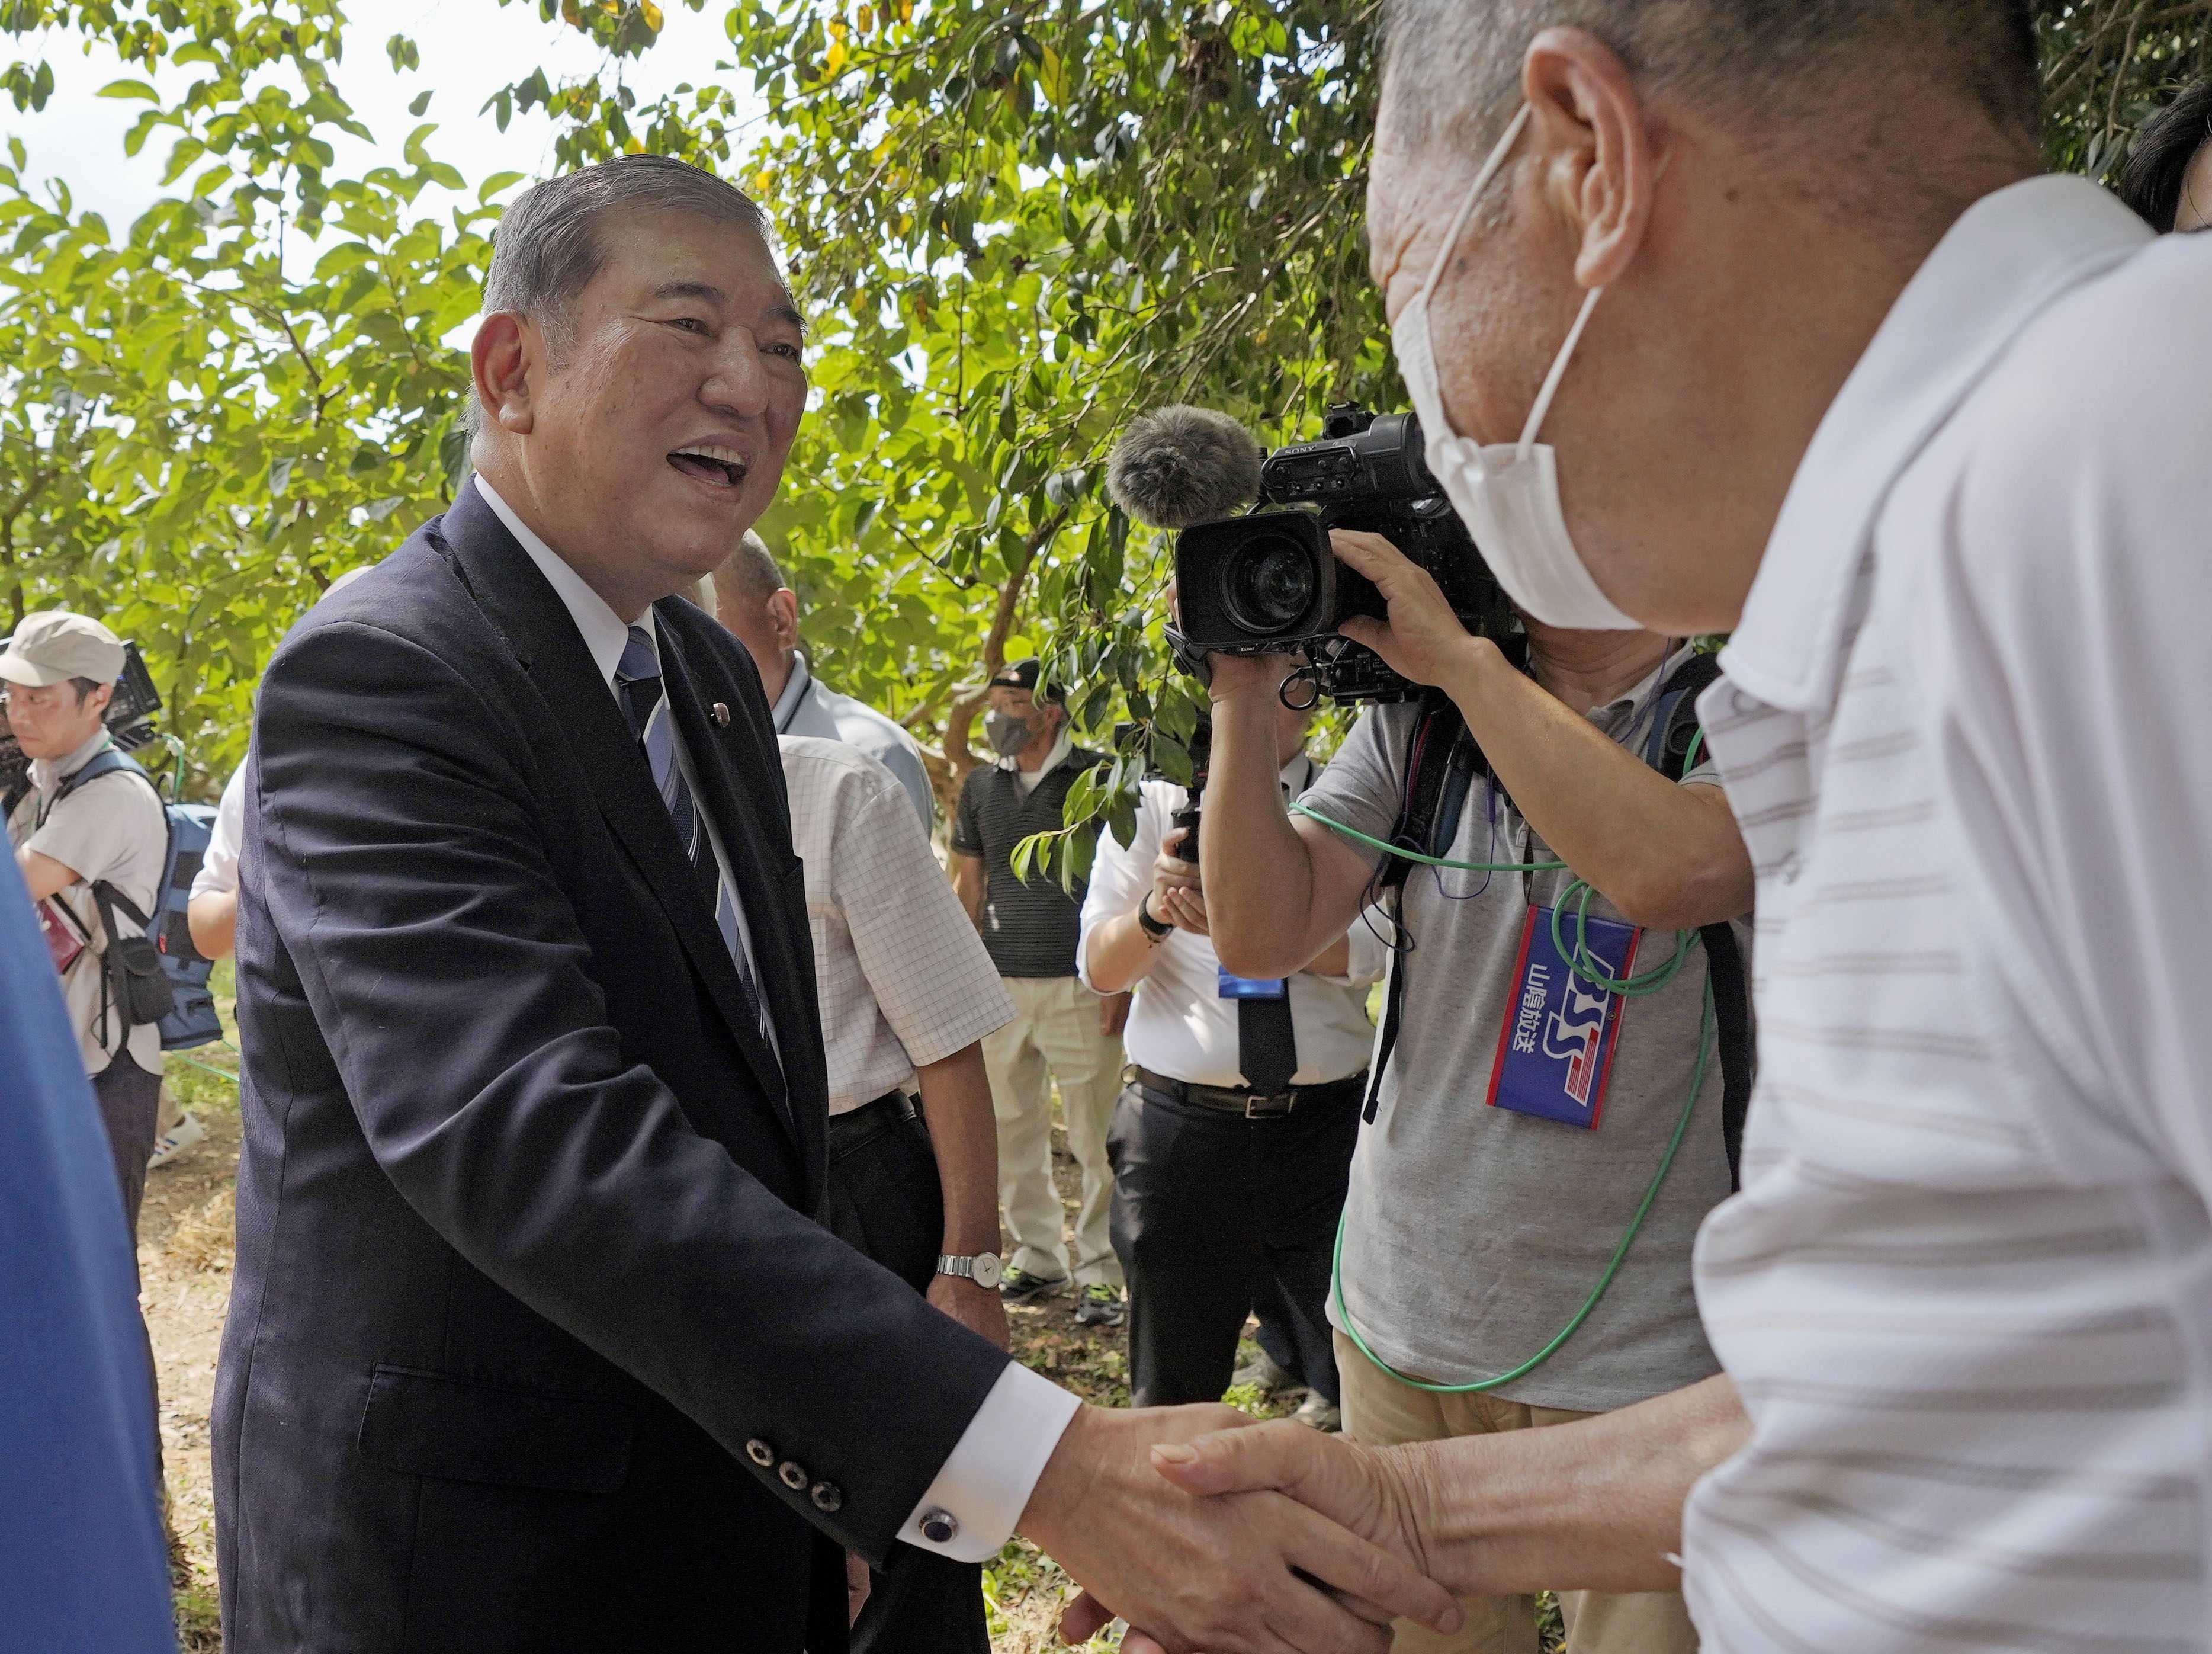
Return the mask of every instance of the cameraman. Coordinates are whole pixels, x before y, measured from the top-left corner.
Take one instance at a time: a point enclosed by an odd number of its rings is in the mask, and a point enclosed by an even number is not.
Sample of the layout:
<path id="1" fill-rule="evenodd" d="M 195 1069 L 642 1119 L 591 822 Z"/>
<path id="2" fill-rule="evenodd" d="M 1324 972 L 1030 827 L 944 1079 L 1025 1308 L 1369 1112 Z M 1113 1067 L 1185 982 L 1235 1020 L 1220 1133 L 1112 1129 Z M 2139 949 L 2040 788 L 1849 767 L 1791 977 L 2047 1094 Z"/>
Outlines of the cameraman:
<path id="1" fill-rule="evenodd" d="M 1249 1313 L 1260 1309 L 1271 1361 L 1310 1392 L 1296 1416 L 1320 1428 L 1336 1425 L 1340 1390 L 1325 1310 L 1330 1250 L 1344 1199 L 1373 1029 L 1365 1014 L 1366 988 L 1382 976 L 1386 949 L 1364 923 L 1332 938 L 1284 980 L 1245 983 L 1224 976 L 1207 934 L 1206 907 L 1196 863 L 1182 859 L 1188 793 L 1166 780 L 1146 781 L 1128 848 L 1102 832 L 1083 911 L 1078 965 L 1086 985 L 1103 994 L 1136 990 L 1123 1041 L 1133 1066 L 1107 1138 L 1115 1174 L 1111 1236 L 1128 1284 L 1133 1405 L 1217 1402 L 1231 1381 L 1238 1337 Z M 1276 706 L 1264 739 L 1281 806 L 1313 786 L 1320 769 L 1304 750 L 1311 715 Z"/>
<path id="2" fill-rule="evenodd" d="M 165 807 L 148 779 L 134 765 L 76 780 L 94 760 L 113 747 L 103 720 L 125 662 L 125 647 L 104 624 L 84 616 L 53 610 L 27 616 L 0 656 L 9 727 L 31 762 L 28 786 L 8 816 L 8 835 L 62 977 L 64 1000 L 106 1132 L 133 1245 L 156 1123 L 163 1060 L 157 1024 L 130 1025 L 115 1000 L 104 964 L 108 942 L 94 889 L 105 885 L 143 915 L 155 911 L 168 848 Z"/>
<path id="3" fill-rule="evenodd" d="M 1389 600 L 1389 624 L 1354 618 L 1342 629 L 1407 678 L 1448 694 L 1490 767 L 1431 840 L 1448 860 L 1515 867 L 1480 873 L 1414 866 L 1401 889 L 1395 1049 L 1386 1031 L 1375 1109 L 1352 1164 L 1334 1321 L 1346 1435 L 1377 1445 L 1548 1426 L 1633 1404 L 1715 1372 L 1692 1292 L 1690 1254 L 1698 1223 L 1732 1187 L 1723 1132 L 1723 1069 L 1706 1025 L 1707 948 L 1695 947 L 1673 978 L 1613 1007 L 1609 1044 L 1587 1046 L 1588 1121 L 1571 1124 L 1528 1110 L 1529 1091 L 1493 1082 L 1529 991 L 1526 946 L 1560 904 L 1571 939 L 1583 879 L 1595 888 L 1587 916 L 1650 928 L 1621 976 L 1645 976 L 1674 953 L 1675 933 L 1738 918 L 1752 905 L 1753 871 L 1717 778 L 1705 763 L 1674 780 L 1646 759 L 1668 684 L 1691 652 L 1646 631 L 1565 631 L 1528 623 L 1528 670 L 1462 627 L 1434 581 L 1376 535 L 1338 532 L 1335 551 Z M 1212 940 L 1228 970 L 1255 977 L 1296 969 L 1351 925 L 1384 870 L 1382 854 L 1310 818 L 1285 818 L 1275 780 L 1280 666 L 1261 659 L 1212 656 L 1213 745 L 1200 848 Z M 1417 705 L 1369 708 L 1304 803 L 1343 827 L 1388 842 L 1401 825 Z M 1573 1654 L 1674 1654 L 1697 1645 L 1679 1595 L 1577 1593 L 1561 1598 Z M 1533 1598 L 1469 1599 L 1464 1630 L 1451 1639 L 1402 1627 L 1395 1647 L 1406 1651 L 1535 1649 Z M 1680 1145 L 1623 1261 L 1581 1326 L 1537 1363 L 1604 1279 L 1687 1110 Z M 1554 860 L 1572 870 L 1518 871 Z"/>

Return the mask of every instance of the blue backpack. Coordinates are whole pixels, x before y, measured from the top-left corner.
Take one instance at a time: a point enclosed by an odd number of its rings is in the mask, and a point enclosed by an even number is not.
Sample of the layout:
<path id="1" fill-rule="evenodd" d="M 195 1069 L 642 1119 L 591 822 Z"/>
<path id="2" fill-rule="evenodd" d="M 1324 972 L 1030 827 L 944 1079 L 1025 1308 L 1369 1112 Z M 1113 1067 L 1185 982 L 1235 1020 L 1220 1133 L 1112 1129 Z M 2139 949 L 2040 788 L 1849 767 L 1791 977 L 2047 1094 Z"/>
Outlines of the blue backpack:
<path id="1" fill-rule="evenodd" d="M 214 963 L 198 953 L 191 939 L 186 913 L 191 890 L 206 855 L 216 812 L 212 806 L 163 802 L 168 831 L 164 870 L 152 915 L 144 915 L 110 886 L 101 903 L 104 919 L 116 908 L 153 943 L 171 992 L 171 1007 L 158 1019 L 163 1050 L 185 1049 L 213 1043 L 222 1037 L 210 983 Z M 136 774 L 161 797 L 159 787 L 136 761 L 112 747 L 98 754 L 60 786 L 55 802 L 92 780 L 119 771 Z"/>

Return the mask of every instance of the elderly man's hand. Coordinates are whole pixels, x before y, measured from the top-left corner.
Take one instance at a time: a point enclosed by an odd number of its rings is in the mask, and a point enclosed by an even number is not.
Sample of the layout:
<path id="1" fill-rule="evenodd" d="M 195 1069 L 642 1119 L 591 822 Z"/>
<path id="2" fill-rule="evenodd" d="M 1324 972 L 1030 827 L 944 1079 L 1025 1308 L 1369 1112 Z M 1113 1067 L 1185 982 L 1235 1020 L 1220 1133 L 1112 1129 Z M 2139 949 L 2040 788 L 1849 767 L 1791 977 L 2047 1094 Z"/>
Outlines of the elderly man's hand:
<path id="1" fill-rule="evenodd" d="M 1085 1639 L 1118 1614 L 1173 1654 L 1387 1654 L 1393 1618 L 1410 1617 L 1446 1633 L 1458 1627 L 1460 1613 L 1449 1595 L 1395 1554 L 1279 1493 L 1255 1491 L 1219 1498 L 1194 1495 L 1164 1475 L 1152 1456 L 1155 1448 L 1225 1431 L 1242 1434 L 1251 1422 L 1231 1408 L 1211 1407 L 1112 1412 L 1085 1406 L 1072 1423 L 1033 1495 L 1020 1527 L 1087 1589 L 1063 1623 L 1063 1635 Z"/>
<path id="2" fill-rule="evenodd" d="M 1388 603 L 1388 623 L 1364 616 L 1347 619 L 1341 628 L 1342 635 L 1375 651 L 1395 672 L 1416 683 L 1444 687 L 1476 650 L 1494 647 L 1470 635 L 1452 610 L 1434 577 L 1409 560 L 1383 537 L 1366 532 L 1332 530 L 1331 544 L 1340 562 L 1372 581 Z"/>
<path id="3" fill-rule="evenodd" d="M 1401 1474 L 1401 1459 L 1285 1420 L 1212 1433 L 1189 1440 L 1164 1442 L 1151 1450 L 1151 1462 L 1164 1477 L 1191 1493 L 1231 1498 L 1271 1491 L 1297 1500 L 1358 1538 L 1427 1572 L 1414 1491 Z M 1086 1639 L 1115 1616 L 1088 1590 L 1071 1604 L 1062 1621 L 1062 1635 L 1073 1643 Z M 1170 1654 L 1178 1645 L 1156 1634 L 1145 1620 L 1123 1612 L 1133 1627 L 1121 1645 L 1126 1654 Z"/>

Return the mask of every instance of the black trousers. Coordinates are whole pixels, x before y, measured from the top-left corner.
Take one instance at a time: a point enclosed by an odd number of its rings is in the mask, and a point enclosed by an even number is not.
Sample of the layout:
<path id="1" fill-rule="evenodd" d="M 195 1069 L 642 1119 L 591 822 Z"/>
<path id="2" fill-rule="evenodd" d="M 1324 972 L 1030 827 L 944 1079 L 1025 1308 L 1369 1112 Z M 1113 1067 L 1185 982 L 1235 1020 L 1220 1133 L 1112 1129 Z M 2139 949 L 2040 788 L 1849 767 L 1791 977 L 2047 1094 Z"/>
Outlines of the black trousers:
<path id="1" fill-rule="evenodd" d="M 919 1117 L 899 1119 L 899 1111 L 879 1104 L 830 1121 L 829 1227 L 840 1237 L 924 1293 L 931 1282 L 943 1235 L 943 1193 L 927 1131 Z M 871 1593 L 851 1635 L 851 1654 L 990 1654 L 979 1567 L 896 1542 L 884 1568 L 872 1573 Z"/>
<path id="2" fill-rule="evenodd" d="M 1149 1406 L 1218 1401 L 1232 1374 L 1238 1337 L 1249 1313 L 1261 1310 L 1274 1359 L 1333 1402 L 1340 1393 L 1326 1309 L 1334 1243 L 1358 1128 L 1362 1082 L 1355 1078 L 1333 1085 L 1285 1116 L 1256 1120 L 1180 1101 L 1133 1084 L 1124 1089 L 1109 1132 L 1109 1151 L 1116 1173 L 1110 1235 L 1128 1284 L 1133 1405 Z"/>

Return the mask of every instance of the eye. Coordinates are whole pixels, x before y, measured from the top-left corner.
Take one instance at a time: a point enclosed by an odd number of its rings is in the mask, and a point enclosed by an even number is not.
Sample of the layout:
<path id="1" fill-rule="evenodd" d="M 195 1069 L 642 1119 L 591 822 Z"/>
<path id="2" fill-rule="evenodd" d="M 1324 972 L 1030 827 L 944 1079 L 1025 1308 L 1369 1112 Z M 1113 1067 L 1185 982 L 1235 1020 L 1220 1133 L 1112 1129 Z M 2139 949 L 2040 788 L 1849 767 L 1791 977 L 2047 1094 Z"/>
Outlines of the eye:
<path id="1" fill-rule="evenodd" d="M 786 343 L 778 343 L 765 347 L 768 352 L 795 362 L 801 359 L 802 350 L 799 345 Z"/>
<path id="2" fill-rule="evenodd" d="M 697 335 L 705 336 L 709 331 L 705 322 L 696 317 L 684 316 L 673 319 L 669 325 L 674 327 Z"/>

